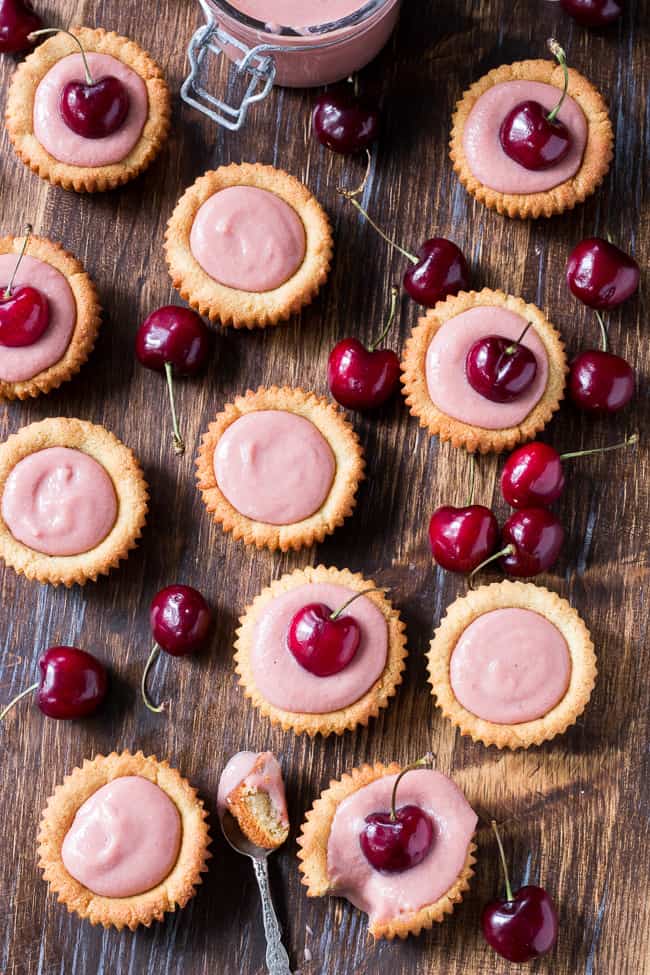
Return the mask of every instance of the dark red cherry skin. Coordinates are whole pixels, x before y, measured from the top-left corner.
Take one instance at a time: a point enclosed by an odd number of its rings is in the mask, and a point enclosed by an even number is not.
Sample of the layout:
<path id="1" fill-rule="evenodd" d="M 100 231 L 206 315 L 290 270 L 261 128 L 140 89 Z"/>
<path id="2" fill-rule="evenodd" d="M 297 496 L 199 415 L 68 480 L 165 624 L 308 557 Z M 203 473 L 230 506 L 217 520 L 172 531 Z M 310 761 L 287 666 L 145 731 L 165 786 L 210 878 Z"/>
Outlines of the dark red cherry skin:
<path id="1" fill-rule="evenodd" d="M 481 922 L 483 934 L 487 942 L 497 953 L 511 962 L 520 963 L 527 962 L 550 951 L 556 943 L 558 934 L 558 918 L 555 906 L 551 898 L 543 888 L 533 885 L 528 885 L 515 892 L 512 900 L 496 900 L 486 905 L 482 913 Z"/>
<path id="2" fill-rule="evenodd" d="M 301 666 L 311 673 L 319 677 L 327 677 L 338 673 L 345 669 L 355 656 L 360 642 L 360 627 L 354 618 L 344 615 L 332 620 L 333 610 L 323 603 L 311 603 L 299 610 L 291 620 L 287 636 L 287 644 L 290 651 Z"/>
<path id="3" fill-rule="evenodd" d="M 330 355 L 328 363 L 328 384 L 333 397 L 344 407 L 354 410 L 370 410 L 379 407 L 393 395 L 399 386 L 400 370 L 400 361 L 395 352 L 389 349 L 369 350 L 357 338 L 344 338 L 336 344 Z"/>
<path id="4" fill-rule="evenodd" d="M 152 600 L 150 611 L 150 623 L 154 640 L 162 650 L 173 656 L 185 656 L 201 650 L 206 644 L 212 624 L 212 613 L 205 599 L 199 591 L 190 586 L 175 584 L 160 590 Z"/>
<path id="5" fill-rule="evenodd" d="M 624 408 L 631 400 L 635 391 L 635 372 L 626 360 L 614 354 L 600 350 L 588 350 L 579 354 L 571 364 L 568 385 L 571 398 L 580 409 L 593 413 L 614 413 Z"/>
<path id="6" fill-rule="evenodd" d="M 66 646 L 59 646 L 48 649 L 39 660 L 41 675 L 36 697 L 38 707 L 48 717 L 66 720 L 85 717 L 95 712 L 105 698 L 108 680 L 106 670 L 99 660 L 83 650 Z"/>
<path id="7" fill-rule="evenodd" d="M 0 287 L 0 345 L 8 347 L 24 347 L 34 344 L 44 333 L 48 327 L 50 319 L 49 306 L 47 297 L 37 289 L 27 286 L 13 288 L 12 295 L 5 297 L 6 287 Z"/>
<path id="8" fill-rule="evenodd" d="M 514 451 L 507 460 L 501 473 L 501 488 L 504 498 L 508 504 L 517 509 L 540 506 L 545 507 L 554 503 L 561 495 L 566 482 L 560 455 L 554 448 L 542 442 L 535 441 L 524 445 Z"/>
<path id="9" fill-rule="evenodd" d="M 623 0 L 560 0 L 562 8 L 574 18 L 580 25 L 591 27 L 604 27 L 616 21 L 623 12 Z"/>
<path id="10" fill-rule="evenodd" d="M 470 286 L 470 271 L 463 253 L 456 244 L 446 238 L 431 238 L 423 243 L 416 253 L 419 263 L 410 265 L 403 278 L 404 288 L 414 301 L 425 307 L 434 307 L 436 303 L 463 290 L 468 290 Z"/>
<path id="11" fill-rule="evenodd" d="M 166 362 L 171 363 L 178 375 L 194 375 L 202 369 L 209 355 L 211 343 L 211 333 L 197 313 L 184 307 L 170 305 L 162 307 L 150 314 L 139 329 L 136 338 L 136 354 L 141 364 L 150 369 L 158 371 L 164 370 Z"/>
<path id="12" fill-rule="evenodd" d="M 60 113 L 65 123 L 73 132 L 87 139 L 99 139 L 104 138 L 118 131 L 123 124 L 129 112 L 129 95 L 123 83 L 115 76 L 105 76 L 91 84 L 81 81 L 71 81 L 63 88 L 60 98 Z"/>
<path id="13" fill-rule="evenodd" d="M 567 262 L 566 275 L 568 285 L 572 293 L 582 302 L 592 308 L 604 310 L 613 308 L 625 301 L 637 291 L 640 278 L 640 270 L 636 261 L 629 255 L 605 239 L 595 237 L 585 239 L 578 243 L 571 253 Z"/>
<path id="14" fill-rule="evenodd" d="M 543 507 L 532 507 L 515 511 L 505 523 L 502 529 L 502 543 L 504 547 L 511 544 L 516 548 L 513 554 L 502 557 L 500 563 L 505 573 L 514 577 L 528 578 L 550 569 L 558 558 L 564 541 L 565 534 L 562 525 L 556 516 Z"/>
<path id="15" fill-rule="evenodd" d="M 505 117 L 500 127 L 500 142 L 505 153 L 516 162 L 528 170 L 543 170 L 560 162 L 568 153 L 571 143 L 571 135 L 566 125 L 558 119 L 551 121 L 547 117 L 549 113 L 538 101 L 528 100 L 515 106 Z"/>
<path id="16" fill-rule="evenodd" d="M 502 336 L 490 335 L 482 338 L 473 344 L 467 355 L 465 365 L 468 382 L 476 392 L 492 402 L 507 403 L 514 401 L 524 394 L 534 381 L 537 371 L 537 363 L 534 354 L 527 346 Z"/>
<path id="17" fill-rule="evenodd" d="M 17 53 L 28 49 L 35 43 L 29 39 L 29 35 L 43 26 L 41 18 L 36 14 L 31 4 L 22 0 L 0 0 L 0 53 Z"/>
<path id="18" fill-rule="evenodd" d="M 395 873 L 407 871 L 421 862 L 429 854 L 433 841 L 433 825 L 429 816 L 418 806 L 411 804 L 396 809 L 396 819 L 392 821 L 390 812 L 375 812 L 365 817 L 365 824 L 360 835 L 360 845 L 365 857 L 373 868 L 383 873 Z"/>
<path id="19" fill-rule="evenodd" d="M 313 126 L 317 139 L 326 147 L 335 152 L 346 155 L 359 153 L 367 149 L 377 138 L 380 125 L 380 115 L 378 109 L 365 100 L 357 97 L 350 91 L 340 89 L 322 94 L 316 101 L 313 113 Z"/>
<path id="20" fill-rule="evenodd" d="M 429 526 L 429 538 L 433 557 L 440 566 L 449 571 L 467 573 L 472 571 L 495 551 L 499 537 L 498 523 L 493 512 L 481 505 L 472 505 L 464 507 L 444 506 L 437 509 L 432 515 Z"/>

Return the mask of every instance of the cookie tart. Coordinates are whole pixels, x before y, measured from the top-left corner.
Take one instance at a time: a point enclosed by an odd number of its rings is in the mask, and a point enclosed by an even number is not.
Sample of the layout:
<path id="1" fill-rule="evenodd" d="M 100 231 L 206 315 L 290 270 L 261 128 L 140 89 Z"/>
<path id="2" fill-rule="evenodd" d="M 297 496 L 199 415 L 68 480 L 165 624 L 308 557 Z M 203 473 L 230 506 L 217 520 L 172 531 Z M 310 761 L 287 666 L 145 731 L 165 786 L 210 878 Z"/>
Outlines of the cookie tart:
<path id="1" fill-rule="evenodd" d="M 222 527 L 247 544 L 285 551 L 310 546 L 335 530 L 352 511 L 356 503 L 356 491 L 364 470 L 363 453 L 356 434 L 344 415 L 325 399 L 295 388 L 261 387 L 255 392 L 249 391 L 226 406 L 211 424 L 203 438 L 197 461 L 199 486 L 207 509 Z"/>
<path id="2" fill-rule="evenodd" d="M 30 227 L 24 237 L 0 237 L 0 399 L 27 399 L 57 388 L 80 370 L 92 351 L 100 323 L 101 310 L 95 287 L 79 261 L 59 245 L 45 238 L 31 236 Z"/>
<path id="3" fill-rule="evenodd" d="M 82 192 L 106 191 L 126 183 L 146 169 L 158 153 L 167 136 L 170 122 L 170 93 L 159 66 L 138 44 L 113 32 L 82 27 L 58 32 L 39 45 L 16 70 L 7 98 L 6 120 L 9 137 L 21 160 L 41 177 L 56 185 Z"/>
<path id="4" fill-rule="evenodd" d="M 236 820 L 242 832 L 251 843 L 264 849 L 275 850 L 286 841 L 289 831 L 289 822 L 283 777 L 279 763 L 271 752 L 257 752 L 243 751 L 234 755 L 228 762 L 221 775 L 218 790 L 218 810 L 221 820 L 228 813 Z"/>
<path id="5" fill-rule="evenodd" d="M 450 140 L 450 154 L 458 177 L 469 193 L 486 206 L 510 217 L 527 218 L 549 217 L 574 207 L 595 191 L 608 171 L 613 153 L 613 131 L 606 104 L 600 94 L 588 80 L 576 71 L 567 69 L 564 54 L 553 41 L 549 45 L 560 63 L 547 60 L 529 60 L 502 66 L 489 72 L 471 86 L 457 103 Z"/>
<path id="6" fill-rule="evenodd" d="M 133 929 L 162 919 L 163 915 L 187 904 L 207 869 L 209 835 L 204 807 L 194 788 L 166 762 L 126 751 L 83 761 L 54 791 L 43 812 L 39 833 L 39 864 L 50 888 L 71 913 L 105 927 Z"/>
<path id="7" fill-rule="evenodd" d="M 235 644 L 236 669 L 245 694 L 271 722 L 298 734 L 306 733 L 310 736 L 336 734 L 364 725 L 386 707 L 401 681 L 407 653 L 403 621 L 375 583 L 345 569 L 308 566 L 294 571 L 273 582 L 257 596 L 241 618 Z"/>
<path id="8" fill-rule="evenodd" d="M 477 589 L 458 599 L 450 606 L 430 645 L 428 667 L 432 692 L 445 716 L 465 735 L 486 745 L 515 749 L 537 745 L 562 733 L 582 714 L 590 698 L 597 672 L 594 648 L 587 626 L 568 602 L 549 590 L 527 583 L 504 581 Z"/>
<path id="9" fill-rule="evenodd" d="M 518 298 L 485 288 L 479 292 L 462 292 L 439 303 L 420 319 L 407 343 L 402 365 L 404 393 L 410 411 L 431 434 L 458 447 L 483 453 L 511 450 L 517 443 L 531 439 L 548 423 L 563 397 L 568 368 L 563 344 L 559 334 L 537 307 Z M 515 378 L 519 384 L 514 390 L 506 385 L 513 378 L 504 367 L 506 360 L 525 359 L 525 364 Z M 502 351 L 493 355 L 493 346 Z"/>
<path id="10" fill-rule="evenodd" d="M 308 897 L 341 896 L 369 915 L 369 933 L 376 939 L 415 936 L 452 913 L 468 888 L 475 860 L 473 837 L 478 819 L 459 788 L 445 774 L 421 767 L 377 764 L 358 767 L 331 784 L 308 812 L 298 839 L 300 866 Z"/>
<path id="11" fill-rule="evenodd" d="M 236 328 L 275 325 L 310 303 L 328 277 L 332 253 L 332 236 L 329 221 L 321 205 L 300 181 L 283 171 L 267 165 L 243 163 L 226 166 L 203 174 L 181 197 L 169 221 L 166 233 L 166 257 L 173 283 L 183 298 L 203 315 Z"/>
<path id="12" fill-rule="evenodd" d="M 17 572 L 37 581 L 70 586 L 76 583 L 82 585 L 115 567 L 137 543 L 146 519 L 148 490 L 140 465 L 130 450 L 102 426 L 76 419 L 49 418 L 21 429 L 0 446 L 0 557 Z"/>

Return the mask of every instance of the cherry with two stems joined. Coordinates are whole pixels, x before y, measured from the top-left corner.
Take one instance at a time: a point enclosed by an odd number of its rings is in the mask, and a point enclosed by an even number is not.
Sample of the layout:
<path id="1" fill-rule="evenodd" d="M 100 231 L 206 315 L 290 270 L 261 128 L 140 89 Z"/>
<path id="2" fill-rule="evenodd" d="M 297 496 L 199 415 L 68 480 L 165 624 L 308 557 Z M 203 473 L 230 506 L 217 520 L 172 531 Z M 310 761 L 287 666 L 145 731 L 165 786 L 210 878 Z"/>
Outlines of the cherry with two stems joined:
<path id="1" fill-rule="evenodd" d="M 392 327 L 395 317 L 399 292 L 397 286 L 391 289 L 391 308 L 385 327 L 377 340 L 367 347 L 354 337 L 344 338 L 335 345 L 328 360 L 328 384 L 333 397 L 345 408 L 357 410 L 371 410 L 383 405 L 395 392 L 399 386 L 400 368 L 399 356 L 392 350 L 379 347 Z"/>
<path id="2" fill-rule="evenodd" d="M 593 237 L 584 239 L 577 244 L 569 255 L 566 270 L 567 283 L 574 296 L 591 308 L 602 310 L 610 310 L 619 305 L 637 292 L 640 279 L 640 271 L 638 263 L 628 254 L 618 247 L 609 239 Z"/>
<path id="3" fill-rule="evenodd" d="M 486 336 L 476 341 L 468 351 L 465 366 L 467 379 L 471 387 L 483 397 L 493 402 L 504 403 L 513 402 L 526 392 L 534 381 L 537 371 L 537 361 L 532 351 L 521 343 L 532 324 L 528 323 L 519 337 L 514 341 L 503 336 L 495 335 Z"/>
<path id="4" fill-rule="evenodd" d="M 25 229 L 25 237 L 10 280 L 5 287 L 0 286 L 0 346 L 16 348 L 30 346 L 39 340 L 49 326 L 50 314 L 48 299 L 41 291 L 28 285 L 24 285 L 14 288 L 14 283 L 32 235 L 32 227 L 28 224 Z"/>
<path id="5" fill-rule="evenodd" d="M 511 962 L 520 963 L 527 962 L 549 952 L 556 943 L 558 935 L 558 916 L 553 900 L 543 886 L 527 885 L 513 893 L 503 846 L 496 822 L 492 821 L 492 828 L 496 837 L 505 882 L 506 896 L 488 903 L 482 911 L 481 926 L 485 940 L 497 953 Z"/>
<path id="6" fill-rule="evenodd" d="M 40 679 L 15 697 L 0 713 L 0 722 L 19 700 L 37 690 L 36 702 L 42 713 L 51 718 L 65 720 L 87 717 L 97 710 L 105 698 L 108 682 L 106 668 L 97 658 L 83 650 L 68 646 L 57 646 L 48 649 L 39 659 Z"/>
<path id="7" fill-rule="evenodd" d="M 28 0 L 0 0 L 0 53 L 18 53 L 24 51 L 33 46 L 34 41 L 29 36 L 42 27 L 42 21 Z"/>
<path id="8" fill-rule="evenodd" d="M 624 7 L 623 0 L 560 0 L 561 7 L 575 19 L 580 25 L 591 27 L 605 27 L 619 19 L 623 12 Z"/>
<path id="9" fill-rule="evenodd" d="M 549 39 L 548 47 L 563 69 L 564 75 L 564 88 L 558 103 L 550 112 L 536 100 L 529 99 L 515 105 L 502 121 L 499 134 L 500 143 L 506 155 L 526 169 L 536 171 L 543 170 L 559 163 L 568 153 L 571 146 L 571 134 L 567 126 L 557 118 L 568 92 L 569 76 L 565 52 L 555 39 Z"/>
<path id="10" fill-rule="evenodd" d="M 370 145 L 377 139 L 380 127 L 380 113 L 378 107 L 368 99 L 359 95 L 358 86 L 358 79 L 355 74 L 351 87 L 338 86 L 320 95 L 316 100 L 312 115 L 313 132 L 321 144 L 332 151 L 344 155 L 354 155 L 368 150 Z"/>
<path id="11" fill-rule="evenodd" d="M 434 559 L 445 570 L 467 574 L 474 570 L 494 552 L 499 538 L 499 529 L 495 515 L 490 509 L 482 505 L 473 504 L 476 462 L 472 457 L 472 464 L 468 502 L 464 507 L 442 506 L 434 511 L 429 524 L 429 540 Z"/>
<path id="12" fill-rule="evenodd" d="M 30 36 L 34 38 L 63 32 L 77 44 L 82 58 L 85 80 L 74 80 L 67 83 L 62 89 L 59 102 L 59 111 L 66 126 L 76 134 L 88 139 L 100 139 L 112 135 L 121 128 L 128 114 L 130 106 L 129 94 L 124 84 L 116 77 L 110 74 L 95 79 L 90 70 L 85 50 L 79 38 L 73 32 L 61 29 L 54 28 L 34 31 Z"/>
<path id="13" fill-rule="evenodd" d="M 212 626 L 212 613 L 208 604 L 202 594 L 192 587 L 175 583 L 159 591 L 152 601 L 150 609 L 150 626 L 155 643 L 145 666 L 141 682 L 141 696 L 146 707 L 155 714 L 165 710 L 166 704 L 153 705 L 147 693 L 147 681 L 150 669 L 161 650 L 174 657 L 187 656 L 199 651 L 206 645 Z"/>
<path id="14" fill-rule="evenodd" d="M 380 872 L 390 874 L 407 871 L 422 862 L 430 852 L 434 838 L 434 825 L 428 814 L 414 803 L 396 808 L 397 790 L 402 779 L 407 773 L 430 765 L 434 759 L 433 753 L 429 753 L 421 759 L 407 766 L 397 775 L 392 790 L 390 811 L 373 812 L 366 817 L 359 839 L 362 852 L 372 867 Z"/>
<path id="15" fill-rule="evenodd" d="M 211 333 L 197 313 L 187 308 L 169 305 L 160 308 L 150 314 L 138 330 L 135 346 L 136 355 L 141 364 L 150 370 L 165 372 L 172 417 L 174 450 L 179 455 L 184 453 L 185 447 L 180 431 L 175 405 L 173 383 L 173 376 L 194 376 L 204 367 L 211 349 Z"/>
<path id="16" fill-rule="evenodd" d="M 506 501 L 514 508 L 521 508 L 551 505 L 561 496 L 565 485 L 563 462 L 567 460 L 614 451 L 637 443 L 639 438 L 636 432 L 621 442 L 608 446 L 568 452 L 561 454 L 551 446 L 537 440 L 521 446 L 511 454 L 503 468 L 501 476 L 501 490 Z"/>
<path id="17" fill-rule="evenodd" d="M 470 588 L 474 588 L 474 577 L 492 562 L 498 561 L 501 569 L 508 576 L 519 578 L 529 578 L 548 570 L 555 564 L 563 546 L 565 535 L 564 529 L 558 518 L 545 507 L 527 507 L 515 511 L 504 524 L 501 531 L 502 548 L 490 556 L 473 570 L 469 578 Z"/>
<path id="18" fill-rule="evenodd" d="M 625 359 L 608 351 L 608 340 L 607 333 L 601 314 L 596 311 L 601 332 L 602 348 L 582 351 L 571 363 L 568 384 L 569 393 L 573 402 L 581 409 L 593 413 L 613 413 L 622 409 L 631 401 L 635 391 L 635 371 Z"/>

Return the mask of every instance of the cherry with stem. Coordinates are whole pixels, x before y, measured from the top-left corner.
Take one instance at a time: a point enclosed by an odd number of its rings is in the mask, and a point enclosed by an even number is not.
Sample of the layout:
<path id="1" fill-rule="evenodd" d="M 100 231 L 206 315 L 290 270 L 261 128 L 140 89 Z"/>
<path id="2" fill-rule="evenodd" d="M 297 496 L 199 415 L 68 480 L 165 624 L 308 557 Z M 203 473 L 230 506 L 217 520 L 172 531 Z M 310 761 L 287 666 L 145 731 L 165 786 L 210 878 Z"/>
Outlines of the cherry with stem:
<path id="1" fill-rule="evenodd" d="M 559 556 L 565 537 L 563 526 L 557 517 L 544 507 L 530 507 L 517 510 L 504 523 L 501 533 L 501 539 L 504 544 L 500 550 L 487 558 L 470 573 L 468 580 L 470 590 L 475 588 L 475 576 L 490 564 L 498 560 L 505 574 L 518 578 L 529 578 L 550 569 Z"/>
<path id="2" fill-rule="evenodd" d="M 83 650 L 68 646 L 56 646 L 48 649 L 39 659 L 40 679 L 18 694 L 0 713 L 0 722 L 4 719 L 14 705 L 36 690 L 36 703 L 42 713 L 51 718 L 65 720 L 85 717 L 95 712 L 104 700 L 107 691 L 108 679 L 105 667 L 97 658 Z"/>
<path id="3" fill-rule="evenodd" d="M 601 349 L 585 350 L 576 357 L 570 367 L 568 386 L 570 395 L 573 401 L 579 408 L 592 413 L 612 413 L 623 409 L 632 399 L 635 389 L 635 372 L 626 360 L 608 351 L 608 342 L 607 331 L 600 312 L 595 311 L 601 332 Z"/>
<path id="4" fill-rule="evenodd" d="M 471 387 L 483 397 L 493 402 L 505 403 L 512 402 L 525 393 L 532 384 L 537 373 L 537 361 L 532 351 L 521 343 L 532 325 L 529 321 L 518 339 L 514 341 L 503 336 L 495 335 L 486 336 L 476 341 L 468 352 L 465 365 L 467 379 Z"/>
<path id="5" fill-rule="evenodd" d="M 16 277 L 27 250 L 34 229 L 28 223 L 25 228 L 25 236 L 10 279 L 0 295 L 0 346 L 11 347 L 23 347 L 31 345 L 38 341 L 47 329 L 50 321 L 49 303 L 46 295 L 36 288 L 26 285 L 14 288 Z"/>
<path id="6" fill-rule="evenodd" d="M 34 45 L 30 35 L 42 26 L 42 20 L 35 11 L 29 0 L 0 0 L 0 53 L 19 53 Z"/>
<path id="7" fill-rule="evenodd" d="M 429 524 L 429 538 L 432 554 L 436 562 L 443 568 L 449 571 L 467 573 L 474 569 L 494 552 L 499 536 L 498 524 L 494 513 L 486 506 L 473 504 L 476 467 L 476 459 L 472 455 L 469 496 L 465 507 L 457 507 L 449 505 L 442 506 L 434 511 Z"/>

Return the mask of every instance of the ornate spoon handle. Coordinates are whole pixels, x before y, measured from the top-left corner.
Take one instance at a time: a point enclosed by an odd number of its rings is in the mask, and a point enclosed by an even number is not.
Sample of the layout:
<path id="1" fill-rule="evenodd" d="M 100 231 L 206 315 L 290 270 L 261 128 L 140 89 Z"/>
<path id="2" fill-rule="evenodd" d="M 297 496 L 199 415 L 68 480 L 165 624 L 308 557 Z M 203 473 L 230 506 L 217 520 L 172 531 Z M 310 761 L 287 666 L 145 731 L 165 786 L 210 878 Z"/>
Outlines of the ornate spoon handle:
<path id="1" fill-rule="evenodd" d="M 268 866 L 266 858 L 252 860 L 262 902 L 264 928 L 267 942 L 266 961 L 267 968 L 270 975 L 292 975 L 288 956 L 281 939 L 281 931 L 272 901 L 268 876 Z"/>

